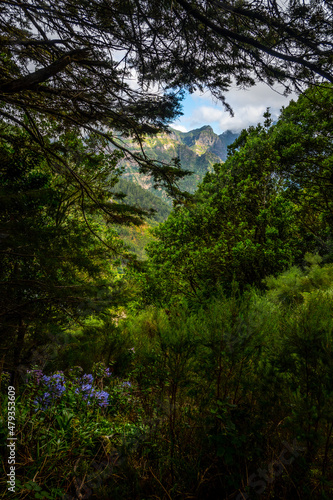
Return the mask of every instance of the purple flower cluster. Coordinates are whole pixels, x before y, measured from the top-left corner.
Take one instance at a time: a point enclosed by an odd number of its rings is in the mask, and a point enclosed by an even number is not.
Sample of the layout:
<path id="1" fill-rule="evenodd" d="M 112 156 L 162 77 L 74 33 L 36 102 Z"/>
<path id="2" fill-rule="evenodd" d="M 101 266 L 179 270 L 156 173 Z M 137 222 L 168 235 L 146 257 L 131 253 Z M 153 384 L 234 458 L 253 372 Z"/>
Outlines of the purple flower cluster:
<path id="1" fill-rule="evenodd" d="M 97 404 L 101 407 L 107 407 L 108 403 L 109 394 L 105 391 L 98 391 L 93 385 L 93 378 L 91 374 L 82 376 L 81 385 L 78 386 L 75 391 L 75 394 L 81 395 L 82 399 L 86 400 L 88 405 L 97 400 Z M 85 383 L 88 381 L 89 383 Z"/>
<path id="2" fill-rule="evenodd" d="M 44 411 L 57 401 L 67 396 L 70 398 L 70 393 L 73 394 L 73 390 L 74 388 L 75 399 L 79 398 L 86 401 L 87 405 L 90 405 L 94 403 L 101 407 L 106 407 L 109 403 L 109 395 L 106 391 L 98 390 L 94 386 L 94 377 L 90 374 L 85 374 L 81 377 L 71 381 L 66 381 L 63 372 L 57 372 L 50 376 L 44 375 L 41 370 L 33 370 L 28 373 L 32 373 L 37 386 L 38 386 L 46 391 L 34 400 L 34 405 L 38 408 Z M 111 376 L 109 369 L 105 369 L 105 376 Z"/>
<path id="3" fill-rule="evenodd" d="M 44 385 L 48 386 L 52 394 L 56 397 L 61 397 L 63 393 L 64 393 L 66 389 L 65 380 L 64 374 L 62 372 L 58 372 L 51 376 L 46 376 L 45 374 L 42 378 Z"/>
<path id="4" fill-rule="evenodd" d="M 34 405 L 44 411 L 49 407 L 52 402 L 52 397 L 50 393 L 49 392 L 45 392 L 42 396 L 40 396 L 33 401 Z"/>
<path id="5" fill-rule="evenodd" d="M 65 378 L 63 372 L 57 372 L 51 376 L 47 376 L 42 374 L 41 370 L 35 370 L 35 377 L 37 385 L 41 384 L 46 390 L 46 392 L 34 400 L 34 404 L 44 410 L 49 407 L 52 402 L 62 397 L 62 396 L 66 390 Z"/>

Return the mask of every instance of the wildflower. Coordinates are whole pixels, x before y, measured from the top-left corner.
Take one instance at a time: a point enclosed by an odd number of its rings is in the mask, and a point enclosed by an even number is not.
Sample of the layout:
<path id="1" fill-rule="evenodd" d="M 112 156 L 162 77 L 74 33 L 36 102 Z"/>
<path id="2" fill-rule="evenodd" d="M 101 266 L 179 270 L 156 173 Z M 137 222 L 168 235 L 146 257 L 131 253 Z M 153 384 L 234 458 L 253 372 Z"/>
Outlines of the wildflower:
<path id="1" fill-rule="evenodd" d="M 107 392 L 103 391 L 99 391 L 95 393 L 95 398 L 97 399 L 98 403 L 98 405 L 102 407 L 106 407 L 108 405 L 108 401 L 109 395 Z"/>
<path id="2" fill-rule="evenodd" d="M 122 387 L 126 387 L 130 388 L 132 385 L 129 381 L 125 381 L 122 383 Z"/>
<path id="3" fill-rule="evenodd" d="M 42 377 L 42 381 L 44 384 L 48 384 L 50 381 L 50 377 L 46 375 L 43 375 Z"/>
<path id="4" fill-rule="evenodd" d="M 85 374 L 82 376 L 82 380 L 91 384 L 93 384 L 94 379 L 92 375 L 90 374 Z"/>
<path id="5" fill-rule="evenodd" d="M 49 406 L 52 401 L 52 398 L 50 393 L 49 392 L 45 392 L 43 395 L 37 398 L 33 401 L 34 405 L 37 407 L 36 410 L 40 409 L 43 411 L 45 411 Z"/>
<path id="6" fill-rule="evenodd" d="M 53 397 L 55 398 L 60 397 L 62 396 L 66 389 L 64 376 L 62 372 L 58 372 L 48 377 L 46 376 L 45 375 L 42 379 L 44 383 L 51 392 Z"/>
<path id="7" fill-rule="evenodd" d="M 54 391 L 53 391 L 57 397 L 61 397 L 65 391 L 66 389 L 65 385 L 59 384 L 57 384 L 53 387 Z"/>
<path id="8" fill-rule="evenodd" d="M 32 403 L 37 407 L 36 410 L 40 409 L 44 411 L 54 402 L 62 398 L 66 391 L 66 380 L 63 372 L 57 372 L 50 376 L 44 375 L 39 371 L 38 376 L 42 387 L 46 391 L 42 395 L 37 397 Z M 68 387 L 74 386 L 74 393 L 77 397 L 81 397 L 87 405 L 91 405 L 95 402 L 101 407 L 106 407 L 108 404 L 109 394 L 103 390 L 97 391 L 96 387 L 94 387 L 94 377 L 90 374 L 85 374 L 80 378 L 76 378 L 76 381 L 68 382 Z M 105 369 L 105 373 L 109 376 L 111 375 L 109 369 Z"/>
<path id="9" fill-rule="evenodd" d="M 93 391 L 93 387 L 92 384 L 85 384 L 81 386 L 81 391 L 87 393 L 91 393 Z"/>

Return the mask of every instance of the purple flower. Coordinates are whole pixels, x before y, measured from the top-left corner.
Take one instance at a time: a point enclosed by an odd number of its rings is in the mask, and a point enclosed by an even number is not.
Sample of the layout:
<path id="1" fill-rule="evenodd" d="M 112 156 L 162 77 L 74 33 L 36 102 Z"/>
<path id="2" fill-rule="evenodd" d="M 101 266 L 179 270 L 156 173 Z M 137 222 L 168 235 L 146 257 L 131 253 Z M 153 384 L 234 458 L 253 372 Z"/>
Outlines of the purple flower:
<path id="1" fill-rule="evenodd" d="M 47 388 L 52 394 L 53 397 L 61 397 L 65 391 L 66 389 L 64 376 L 62 372 L 58 372 L 53 375 L 49 376 L 43 376 L 42 380 L 44 384 Z"/>
<path id="2" fill-rule="evenodd" d="M 94 396 L 95 390 L 92 384 L 83 384 L 82 386 L 77 388 L 75 391 L 76 394 L 81 394 L 81 395 L 83 399 L 88 400 L 88 398 Z"/>
<path id="3" fill-rule="evenodd" d="M 65 385 L 57 384 L 56 384 L 54 388 L 55 389 L 54 391 L 56 395 L 56 396 L 61 397 L 65 391 L 66 389 Z"/>
<path id="4" fill-rule="evenodd" d="M 42 411 L 45 411 L 49 406 L 52 401 L 52 397 L 50 393 L 49 392 L 45 392 L 43 395 L 37 398 L 33 401 L 34 405 L 38 408 L 39 406 Z"/>
<path id="5" fill-rule="evenodd" d="M 105 371 L 105 376 L 109 377 L 112 375 L 112 371 L 111 373 L 110 368 L 106 368 Z"/>
<path id="6" fill-rule="evenodd" d="M 43 375 L 41 380 L 43 380 L 41 381 L 45 384 L 48 384 L 50 381 L 50 377 L 46 375 Z"/>
<path id="7" fill-rule="evenodd" d="M 93 384 L 94 379 L 92 375 L 90 374 L 85 374 L 82 376 L 82 380 L 91 384 Z"/>
<path id="8" fill-rule="evenodd" d="M 108 405 L 108 401 L 109 395 L 107 392 L 103 391 L 99 391 L 95 393 L 95 398 L 97 399 L 98 403 L 98 405 L 102 407 L 106 407 Z"/>
<path id="9" fill-rule="evenodd" d="M 92 384 L 85 384 L 81 386 L 81 390 L 82 392 L 91 393 L 93 391 L 93 387 Z"/>

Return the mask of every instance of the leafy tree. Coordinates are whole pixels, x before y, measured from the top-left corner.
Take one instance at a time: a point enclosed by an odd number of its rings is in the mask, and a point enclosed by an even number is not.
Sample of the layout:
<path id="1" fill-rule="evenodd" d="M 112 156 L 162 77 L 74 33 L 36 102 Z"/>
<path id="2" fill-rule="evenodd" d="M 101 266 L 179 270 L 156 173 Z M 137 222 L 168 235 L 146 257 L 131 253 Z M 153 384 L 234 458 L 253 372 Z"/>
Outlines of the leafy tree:
<path id="1" fill-rule="evenodd" d="M 321 247 L 321 252 L 330 253 L 327 239 L 331 239 L 333 220 L 333 205 L 332 201 L 333 175 L 332 165 L 333 151 L 332 147 L 333 125 L 332 113 L 333 107 L 332 86 L 323 86 L 310 88 L 300 96 L 297 102 L 292 101 L 287 108 L 283 109 L 280 118 L 273 131 L 274 139 L 274 147 L 278 153 L 278 170 L 288 181 L 289 194 L 299 205 L 299 216 L 304 224 L 317 240 Z M 324 242 L 320 234 L 320 229 L 323 223 L 327 224 L 329 229 Z"/>
<path id="2" fill-rule="evenodd" d="M 93 215 L 97 208 L 94 203 L 89 204 L 81 195 L 81 191 L 66 183 L 62 176 L 52 174 L 45 164 L 43 151 L 29 148 L 29 138 L 26 133 L 2 124 L 0 142 L 1 165 L 0 170 L 0 318 L 1 350 L 6 356 L 5 368 L 12 371 L 13 376 L 41 350 L 58 333 L 72 321 L 78 321 L 95 310 L 102 310 L 116 304 L 120 299 L 119 295 L 120 279 L 118 270 L 120 266 L 119 255 L 126 261 L 130 256 L 114 230 L 110 229 Z M 63 141 L 68 141 L 72 152 L 71 162 L 78 161 L 82 179 L 96 185 L 95 192 L 99 193 L 99 203 L 103 204 L 116 180 L 113 170 L 117 161 L 117 153 L 105 163 L 104 156 L 86 148 L 69 134 Z M 123 210 L 120 203 L 119 208 L 114 210 L 114 216 L 123 222 L 138 222 L 138 217 Z M 107 175 L 112 175 L 108 185 L 106 181 Z M 81 158 L 83 150 L 86 154 Z"/>
<path id="3" fill-rule="evenodd" d="M 197 301 L 211 295 L 219 284 L 228 292 L 235 278 L 242 288 L 247 284 L 262 286 L 264 276 L 278 273 L 294 264 L 301 264 L 304 253 L 308 250 L 323 252 L 327 247 L 327 223 L 308 205 L 312 222 L 309 227 L 308 220 L 304 220 L 304 210 L 290 188 L 291 176 L 280 167 L 282 161 L 276 141 L 278 127 L 271 127 L 271 117 L 266 113 L 266 124 L 243 132 L 231 148 L 232 154 L 224 164 L 215 166 L 215 172 L 207 175 L 199 188 L 192 205 L 188 204 L 175 210 L 164 224 L 154 231 L 159 240 L 151 244 L 148 250 L 150 257 L 151 275 L 164 300 L 170 300 L 173 295 L 183 294 Z M 301 192 L 307 195 L 306 185 L 300 184 Z"/>

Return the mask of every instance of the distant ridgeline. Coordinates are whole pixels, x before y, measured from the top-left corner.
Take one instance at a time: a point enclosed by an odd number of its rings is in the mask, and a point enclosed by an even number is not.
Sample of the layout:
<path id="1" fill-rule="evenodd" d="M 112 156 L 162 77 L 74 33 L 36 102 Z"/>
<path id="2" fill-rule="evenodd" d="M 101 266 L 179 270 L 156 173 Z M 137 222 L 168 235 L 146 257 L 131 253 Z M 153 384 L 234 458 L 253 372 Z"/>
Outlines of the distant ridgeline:
<path id="1" fill-rule="evenodd" d="M 232 133 L 231 131 L 227 131 L 220 135 L 215 134 L 213 130 L 210 126 L 203 126 L 203 127 L 184 133 L 170 128 L 170 133 L 164 133 L 145 138 L 144 149 L 147 155 L 154 159 L 166 162 L 171 162 L 173 158 L 179 157 L 183 169 L 193 171 L 193 174 L 184 179 L 180 184 L 181 188 L 193 193 L 207 172 L 211 170 L 214 164 L 226 160 L 227 154 L 227 146 L 233 143 L 239 134 Z M 152 182 L 150 177 L 139 173 L 136 165 L 132 161 L 123 160 L 122 164 L 125 166 L 125 173 L 123 177 L 127 180 L 136 182 L 143 188 L 152 192 L 170 204 L 170 201 L 162 190 L 154 190 L 152 186 Z M 126 146 L 131 150 L 139 151 L 138 146 L 125 138 Z"/>

